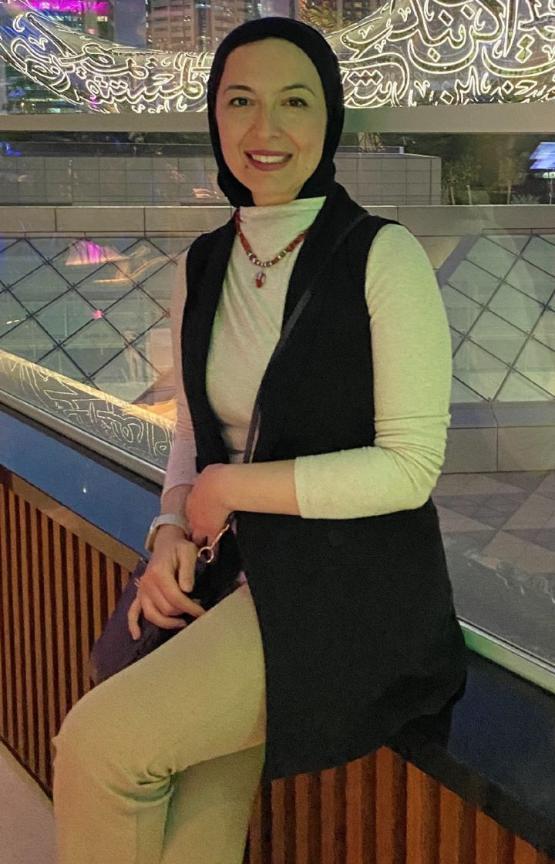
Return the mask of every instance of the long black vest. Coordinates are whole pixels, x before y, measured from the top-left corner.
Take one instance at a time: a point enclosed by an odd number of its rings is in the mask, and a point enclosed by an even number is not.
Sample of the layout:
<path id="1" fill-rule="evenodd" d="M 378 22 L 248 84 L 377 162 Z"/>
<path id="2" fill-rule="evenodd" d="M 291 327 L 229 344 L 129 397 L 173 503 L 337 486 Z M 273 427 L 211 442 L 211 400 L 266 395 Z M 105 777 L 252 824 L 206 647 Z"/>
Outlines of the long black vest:
<path id="1" fill-rule="evenodd" d="M 265 658 L 267 719 L 266 754 L 262 782 L 298 773 L 318 771 L 353 760 L 389 742 L 409 720 L 437 712 L 464 687 L 467 660 L 464 639 L 455 612 L 436 508 L 430 498 L 419 508 L 353 519 L 304 519 L 299 516 L 237 512 L 237 538 L 229 532 L 221 541 L 220 558 L 232 577 L 240 559 L 247 575 L 260 626 Z M 288 288 L 283 320 L 287 320 L 316 267 L 327 263 L 314 294 L 298 320 L 280 357 L 262 379 L 260 430 L 252 461 L 273 461 L 372 445 L 375 438 L 371 336 L 364 290 L 366 261 L 374 234 L 386 221 L 375 216 L 356 227 L 328 262 L 325 257 L 341 227 L 363 210 L 337 182 L 310 228 L 297 258 Z M 205 377 L 212 326 L 234 237 L 233 221 L 194 240 L 187 255 L 187 294 L 182 334 L 184 380 L 195 432 L 198 471 L 213 462 L 230 462 L 217 421 L 206 395 Z M 343 478 L 337 478 L 339 495 Z"/>

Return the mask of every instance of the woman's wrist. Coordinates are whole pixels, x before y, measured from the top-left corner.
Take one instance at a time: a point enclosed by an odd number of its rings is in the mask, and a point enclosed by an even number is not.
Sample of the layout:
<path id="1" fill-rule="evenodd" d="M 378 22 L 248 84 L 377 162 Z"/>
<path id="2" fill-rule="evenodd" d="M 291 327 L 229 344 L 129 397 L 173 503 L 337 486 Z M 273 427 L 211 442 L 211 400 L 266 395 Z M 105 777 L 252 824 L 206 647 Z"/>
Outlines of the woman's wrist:
<path id="1" fill-rule="evenodd" d="M 177 525 L 165 524 L 167 525 L 161 525 L 156 531 L 153 543 L 153 548 L 156 549 L 157 544 L 169 541 L 174 541 L 183 540 L 191 544 L 196 546 L 191 538 L 189 533 L 185 531 Z"/>

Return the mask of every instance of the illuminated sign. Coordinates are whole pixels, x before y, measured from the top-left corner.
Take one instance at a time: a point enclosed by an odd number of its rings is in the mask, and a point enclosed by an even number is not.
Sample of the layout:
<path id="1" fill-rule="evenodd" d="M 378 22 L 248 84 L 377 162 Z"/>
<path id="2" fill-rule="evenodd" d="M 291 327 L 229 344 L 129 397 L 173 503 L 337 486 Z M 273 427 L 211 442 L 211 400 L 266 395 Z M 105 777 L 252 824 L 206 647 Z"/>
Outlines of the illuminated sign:
<path id="1" fill-rule="evenodd" d="M 541 176 L 547 179 L 555 176 L 555 141 L 553 142 L 541 142 L 536 148 L 530 156 L 531 166 L 531 170 L 536 171 L 544 171 Z"/>
<path id="2" fill-rule="evenodd" d="M 370 108 L 382 106 L 451 105 L 478 102 L 535 102 L 555 100 L 555 9 L 551 0 L 388 0 L 379 10 L 357 23 L 326 37 L 339 58 L 347 108 Z M 151 114 L 206 110 L 206 85 L 213 55 L 207 53 L 169 52 L 132 48 L 72 30 L 35 11 L 23 0 L 0 4 L 0 57 L 27 77 L 81 110 L 105 113 L 133 112 Z M 55 0 L 69 9 L 73 0 Z"/>

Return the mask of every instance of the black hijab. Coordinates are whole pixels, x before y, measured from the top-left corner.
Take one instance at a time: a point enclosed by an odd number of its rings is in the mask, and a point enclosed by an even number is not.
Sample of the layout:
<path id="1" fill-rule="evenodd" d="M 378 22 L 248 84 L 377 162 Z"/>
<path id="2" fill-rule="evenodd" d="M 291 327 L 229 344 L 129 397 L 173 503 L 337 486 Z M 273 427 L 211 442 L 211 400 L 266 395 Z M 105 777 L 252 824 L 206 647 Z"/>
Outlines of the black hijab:
<path id="1" fill-rule="evenodd" d="M 297 198 L 326 196 L 333 188 L 335 173 L 334 156 L 340 139 L 344 120 L 343 90 L 337 57 L 323 36 L 314 28 L 302 22 L 283 17 L 267 17 L 248 21 L 234 29 L 225 37 L 216 50 L 207 86 L 207 106 L 210 132 L 213 150 L 218 166 L 218 184 L 233 206 L 253 206 L 254 202 L 250 190 L 235 177 L 227 166 L 222 153 L 215 115 L 216 95 L 228 55 L 238 46 L 271 37 L 284 39 L 297 45 L 313 62 L 319 74 L 324 91 L 327 111 L 327 124 L 322 156 L 318 166 L 299 191 Z"/>

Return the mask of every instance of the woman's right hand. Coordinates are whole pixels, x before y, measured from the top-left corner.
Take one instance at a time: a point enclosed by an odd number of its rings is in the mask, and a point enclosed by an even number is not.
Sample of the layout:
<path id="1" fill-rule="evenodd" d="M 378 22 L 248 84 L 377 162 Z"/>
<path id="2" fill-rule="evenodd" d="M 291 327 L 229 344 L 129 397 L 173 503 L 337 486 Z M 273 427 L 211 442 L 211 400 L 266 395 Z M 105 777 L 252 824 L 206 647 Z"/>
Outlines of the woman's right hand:
<path id="1" fill-rule="evenodd" d="M 148 620 L 164 629 L 185 628 L 188 622 L 174 618 L 185 612 L 197 617 L 205 614 L 206 610 L 186 596 L 183 592 L 192 592 L 194 585 L 198 546 L 186 540 L 183 533 L 177 526 L 163 525 L 158 529 L 155 539 L 153 552 L 146 569 L 140 580 L 136 597 L 128 610 L 128 625 L 132 638 L 137 639 L 140 635 L 139 618 L 141 614 Z"/>

